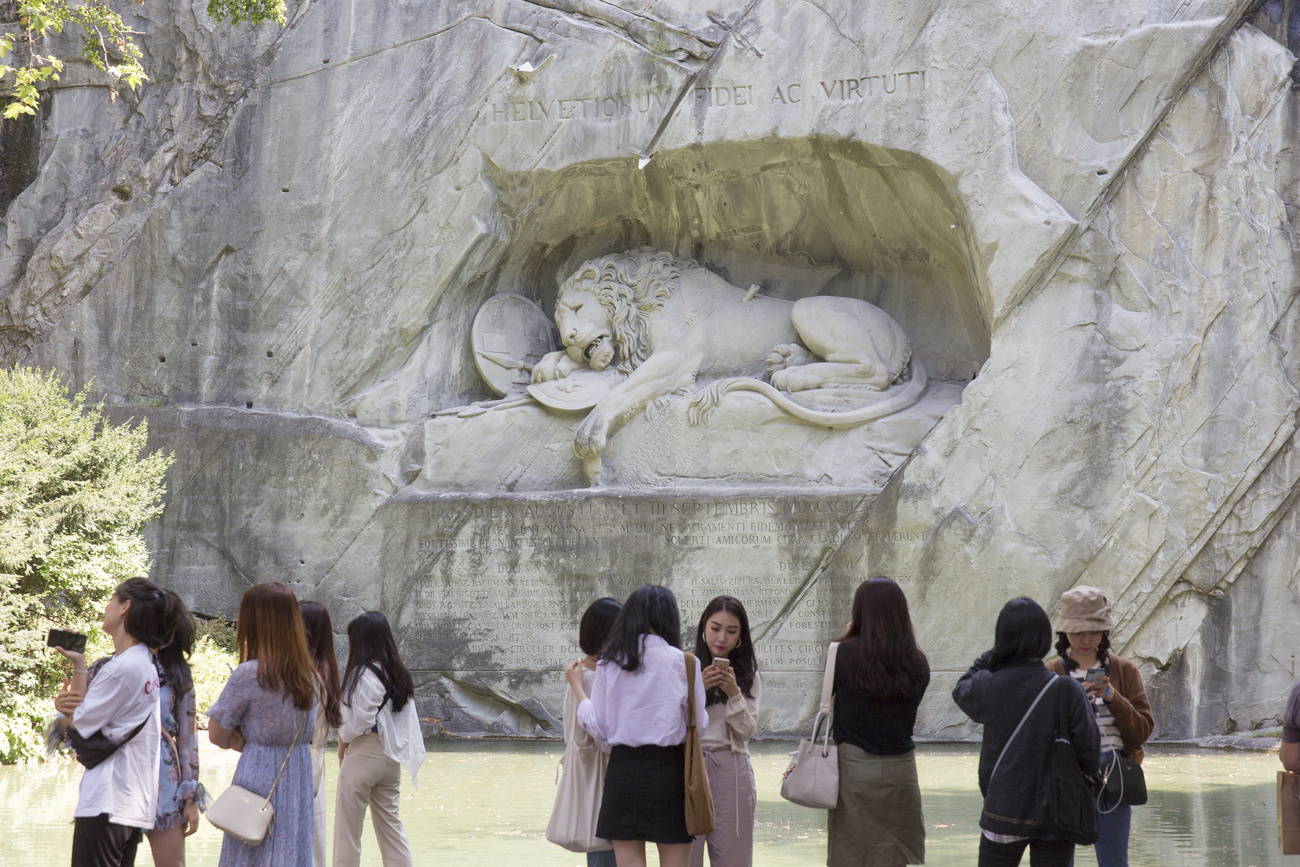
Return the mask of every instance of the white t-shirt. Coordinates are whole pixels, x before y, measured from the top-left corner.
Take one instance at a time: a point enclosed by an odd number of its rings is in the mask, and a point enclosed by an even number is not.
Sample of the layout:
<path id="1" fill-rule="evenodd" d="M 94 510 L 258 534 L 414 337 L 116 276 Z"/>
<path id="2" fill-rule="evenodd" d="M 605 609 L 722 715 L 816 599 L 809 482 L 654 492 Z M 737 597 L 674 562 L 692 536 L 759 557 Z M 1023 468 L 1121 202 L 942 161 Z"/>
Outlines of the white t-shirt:
<path id="1" fill-rule="evenodd" d="M 146 719 L 144 729 L 106 760 L 83 774 L 74 817 L 92 817 L 107 813 L 111 823 L 150 830 L 154 826 L 158 795 L 161 730 L 158 675 L 150 652 L 144 644 L 136 644 L 103 664 L 89 685 L 85 698 L 72 716 L 73 726 L 84 738 L 101 731 L 113 741 L 120 741 Z"/>
<path id="2" fill-rule="evenodd" d="M 384 701 L 385 689 L 380 677 L 369 667 L 362 669 L 350 698 L 345 689 L 341 709 L 340 740 L 350 742 L 378 727 L 377 733 L 386 757 L 406 767 L 411 776 L 413 785 L 418 787 L 417 774 L 426 754 L 414 697 L 407 701 L 399 714 L 392 713 L 393 700 Z"/>

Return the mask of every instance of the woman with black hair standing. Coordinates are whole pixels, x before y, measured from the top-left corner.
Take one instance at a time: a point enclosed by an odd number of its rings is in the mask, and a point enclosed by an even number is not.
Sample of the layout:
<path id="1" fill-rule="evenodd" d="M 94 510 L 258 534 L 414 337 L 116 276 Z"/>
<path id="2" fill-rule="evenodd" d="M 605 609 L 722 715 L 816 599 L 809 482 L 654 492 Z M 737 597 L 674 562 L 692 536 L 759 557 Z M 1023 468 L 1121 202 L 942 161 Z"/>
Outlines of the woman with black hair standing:
<path id="1" fill-rule="evenodd" d="M 1057 710 L 1064 716 L 1064 729 L 1073 747 L 1080 771 L 1089 778 L 1097 774 L 1100 751 L 1098 731 L 1082 687 L 1071 679 L 1057 677 L 1044 666 L 1043 659 L 1051 650 L 1052 627 L 1045 611 L 1033 600 L 1023 596 L 1006 602 L 996 622 L 994 647 L 979 657 L 953 690 L 954 701 L 974 722 L 984 725 L 978 777 L 984 799 L 978 867 L 1012 867 L 1019 864 L 1025 848 L 1029 847 L 1033 867 L 1068 867 L 1073 860 L 1074 843 L 1054 837 L 1038 824 L 1040 774 L 1053 743 Z"/>
<path id="2" fill-rule="evenodd" d="M 154 828 L 146 832 L 156 867 L 182 867 L 185 863 L 185 838 L 198 831 L 200 810 L 207 807 L 207 792 L 198 780 L 199 762 L 196 717 L 196 699 L 191 669 L 188 659 L 193 650 L 197 631 L 194 618 L 180 598 L 171 591 L 164 591 L 173 597 L 179 613 L 173 639 L 156 653 L 155 662 L 160 681 L 160 699 L 162 734 L 159 775 L 159 798 Z"/>
<path id="3" fill-rule="evenodd" d="M 557 796 L 547 834 L 548 838 L 569 848 L 584 847 L 587 867 L 616 867 L 616 858 L 609 842 L 593 836 L 601 802 L 608 759 L 608 745 L 600 743 L 582 727 L 577 717 L 578 698 L 570 687 L 565 694 L 563 709 L 565 752 L 562 762 L 565 781 Z M 605 596 L 589 605 L 579 622 L 579 646 L 586 656 L 580 661 L 583 688 L 589 693 L 594 682 L 597 664 L 612 627 L 622 607 L 617 600 Z M 566 793 L 573 798 L 566 802 Z M 562 843 L 560 837 L 570 837 Z"/>
<path id="4" fill-rule="evenodd" d="M 753 832 L 756 801 L 756 785 L 747 745 L 756 732 L 761 686 L 745 605 L 733 596 L 722 595 L 708 602 L 697 626 L 695 653 L 700 663 L 706 695 L 707 727 L 701 731 L 701 745 L 715 811 L 715 830 L 693 841 L 691 857 L 692 867 L 702 867 L 706 846 L 711 867 L 751 867 L 753 860 Z"/>
<path id="5" fill-rule="evenodd" d="M 326 867 L 327 806 L 325 792 L 322 785 L 324 766 L 324 749 L 329 729 L 341 725 L 340 698 L 340 683 L 331 620 L 324 606 L 316 601 L 300 601 L 299 607 L 309 652 L 314 663 L 316 680 L 316 713 L 315 728 L 310 741 L 313 776 L 314 810 L 313 867 Z"/>
<path id="6" fill-rule="evenodd" d="M 405 766 L 416 786 L 418 770 L 426 755 L 416 710 L 413 679 L 401 660 L 388 621 L 382 613 L 371 610 L 348 623 L 349 655 L 342 685 L 341 722 L 339 729 L 340 772 L 337 788 L 333 867 L 356 867 L 360 862 L 360 837 L 366 809 L 369 805 L 373 824 L 385 867 L 413 864 L 408 838 L 399 818 L 400 768 Z"/>
<path id="7" fill-rule="evenodd" d="M 1140 764 L 1144 755 L 1143 745 L 1154 729 L 1154 719 L 1136 664 L 1109 652 L 1109 636 L 1114 624 L 1109 601 L 1099 588 L 1081 585 L 1063 593 L 1056 628 L 1058 658 L 1049 662 L 1049 668 L 1058 675 L 1069 675 L 1082 683 L 1094 710 L 1101 736 L 1103 770 L 1110 767 L 1112 774 L 1119 774 L 1118 756 Z M 1132 806 L 1103 803 L 1099 812 L 1099 838 L 1094 848 L 1099 867 L 1128 867 L 1128 847 Z"/>
<path id="8" fill-rule="evenodd" d="M 583 687 L 581 660 L 575 660 L 566 668 L 566 679 L 579 701 L 578 719 L 589 733 L 612 746 L 596 834 L 613 842 L 618 867 L 645 867 L 645 842 L 655 842 L 662 867 L 688 867 L 692 840 L 685 823 L 685 753 L 688 689 L 694 690 L 697 728 L 702 732 L 708 724 L 702 676 L 698 670 L 688 687 L 680 636 L 680 615 L 675 595 L 665 587 L 649 585 L 632 592 L 616 620 L 597 669 L 590 698 Z"/>
<path id="9" fill-rule="evenodd" d="M 924 863 L 925 830 L 912 736 L 919 704 L 931 680 L 928 659 L 917 645 L 905 595 L 896 582 L 886 577 L 873 577 L 861 584 L 854 595 L 851 622 L 838 647 L 834 675 L 833 736 L 838 745 L 840 792 L 838 804 L 829 814 L 827 867 L 884 867 Z"/>
<path id="10" fill-rule="evenodd" d="M 94 680 L 87 685 L 84 653 L 55 648 L 74 665 L 72 682 L 55 697 L 55 707 L 63 716 L 56 722 L 76 749 L 99 733 L 117 746 L 109 756 L 83 773 L 74 820 L 72 859 L 73 866 L 111 867 L 133 864 L 142 832 L 153 827 L 158 803 L 161 726 L 158 675 L 151 652 L 171 642 L 179 614 L 176 597 L 145 578 L 131 578 L 117 586 L 106 606 L 102 627 L 112 640 L 115 654 L 97 668 Z"/>

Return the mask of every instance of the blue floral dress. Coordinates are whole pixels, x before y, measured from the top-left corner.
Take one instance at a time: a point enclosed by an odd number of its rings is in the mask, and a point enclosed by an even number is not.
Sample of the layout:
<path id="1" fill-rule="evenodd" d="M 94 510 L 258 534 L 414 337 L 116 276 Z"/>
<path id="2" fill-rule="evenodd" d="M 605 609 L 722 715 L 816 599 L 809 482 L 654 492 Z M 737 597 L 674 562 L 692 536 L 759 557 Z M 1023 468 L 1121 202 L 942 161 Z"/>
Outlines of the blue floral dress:
<path id="1" fill-rule="evenodd" d="M 162 739 L 158 804 L 154 830 L 164 830 L 184 826 L 184 808 L 187 802 L 195 801 L 202 812 L 208 804 L 207 792 L 198 779 L 199 757 L 196 730 L 195 692 L 192 688 L 179 696 L 166 681 L 164 670 L 155 658 L 161 685 L 159 696 L 162 716 L 162 729 L 166 734 Z"/>
<path id="2" fill-rule="evenodd" d="M 310 744 L 315 722 L 315 708 L 304 713 L 293 707 L 291 696 L 267 691 L 257 683 L 258 662 L 254 660 L 240 664 L 232 674 L 216 703 L 206 713 L 228 731 L 239 727 L 246 741 L 232 782 L 262 796 L 270 791 L 287 753 L 291 753 L 271 800 L 275 814 L 265 839 L 255 848 L 226 834 L 218 863 L 223 867 L 312 867 L 312 841 L 314 822 L 313 783 Z M 297 731 L 297 743 L 290 749 Z"/>

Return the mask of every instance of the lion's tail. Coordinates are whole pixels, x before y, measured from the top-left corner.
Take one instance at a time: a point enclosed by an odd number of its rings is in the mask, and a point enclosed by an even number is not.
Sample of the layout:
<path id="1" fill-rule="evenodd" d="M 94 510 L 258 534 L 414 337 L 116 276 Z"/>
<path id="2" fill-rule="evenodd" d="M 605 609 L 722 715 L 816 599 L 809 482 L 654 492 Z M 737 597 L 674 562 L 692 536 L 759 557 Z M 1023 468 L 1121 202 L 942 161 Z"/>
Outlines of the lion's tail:
<path id="1" fill-rule="evenodd" d="M 721 403 L 723 396 L 734 391 L 753 391 L 765 396 L 786 413 L 803 422 L 835 428 L 851 427 L 877 420 L 910 408 L 920 400 L 928 386 L 928 375 L 921 361 L 914 356 L 909 360 L 910 380 L 904 389 L 894 396 L 857 410 L 814 410 L 796 403 L 785 393 L 766 382 L 750 378 L 734 378 L 714 382 L 692 398 L 687 412 L 689 424 L 696 425 L 706 420 Z"/>

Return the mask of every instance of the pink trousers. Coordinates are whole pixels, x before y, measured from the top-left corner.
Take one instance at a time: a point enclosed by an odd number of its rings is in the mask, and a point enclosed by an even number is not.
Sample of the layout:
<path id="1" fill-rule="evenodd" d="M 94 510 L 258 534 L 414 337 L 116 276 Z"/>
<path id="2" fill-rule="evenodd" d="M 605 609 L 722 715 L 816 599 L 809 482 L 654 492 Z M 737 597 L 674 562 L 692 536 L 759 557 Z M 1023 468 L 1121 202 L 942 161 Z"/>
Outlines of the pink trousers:
<path id="1" fill-rule="evenodd" d="M 703 867 L 706 845 L 711 867 L 753 867 L 753 834 L 756 799 L 756 785 L 749 756 L 724 749 L 704 752 L 704 762 L 710 784 L 715 810 L 715 827 L 710 834 L 696 838 L 692 844 L 691 867 Z"/>

